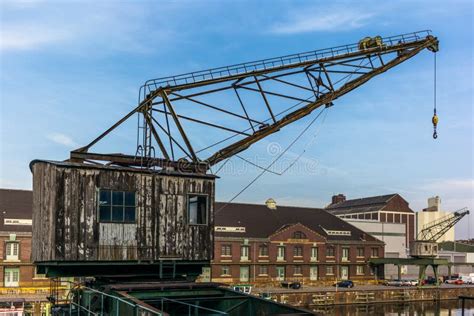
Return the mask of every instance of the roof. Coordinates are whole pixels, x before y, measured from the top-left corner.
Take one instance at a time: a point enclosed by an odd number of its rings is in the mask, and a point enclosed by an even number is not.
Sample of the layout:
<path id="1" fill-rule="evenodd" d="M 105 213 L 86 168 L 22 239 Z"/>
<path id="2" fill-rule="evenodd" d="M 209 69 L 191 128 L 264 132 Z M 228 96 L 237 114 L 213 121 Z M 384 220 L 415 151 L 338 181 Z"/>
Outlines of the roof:
<path id="1" fill-rule="evenodd" d="M 30 162 L 29 166 L 31 171 L 33 171 L 33 165 L 37 163 L 42 163 L 51 164 L 60 167 L 70 168 L 89 169 L 98 169 L 105 170 L 122 171 L 142 173 L 151 174 L 157 174 L 167 176 L 177 176 L 197 178 L 205 178 L 214 179 L 219 177 L 213 174 L 207 174 L 195 173 L 180 171 L 174 171 L 170 170 L 160 169 L 155 170 L 147 168 L 137 168 L 121 166 L 107 165 L 94 164 L 90 163 L 85 163 L 65 161 L 57 161 L 36 159 Z"/>
<path id="2" fill-rule="evenodd" d="M 215 226 L 238 227 L 245 227 L 245 232 L 216 232 L 216 236 L 221 237 L 267 238 L 285 225 L 300 223 L 329 240 L 360 241 L 365 234 L 365 240 L 369 241 L 382 242 L 352 225 L 322 209 L 287 206 L 277 206 L 277 210 L 271 210 L 265 205 L 237 203 L 229 203 L 215 202 Z M 328 235 L 325 230 L 346 231 L 351 231 L 350 236 L 340 235 Z"/>
<path id="3" fill-rule="evenodd" d="M 14 223 L 18 221 L 5 221 L 8 220 L 32 220 L 32 210 L 33 198 L 31 190 L 5 189 L 0 189 L 0 232 L 31 232 L 32 228 L 31 224 L 24 224 L 19 225 Z M 6 224 L 6 222 L 10 222 L 10 224 Z"/>
<path id="4" fill-rule="evenodd" d="M 329 212 L 336 215 L 356 213 L 361 213 L 374 212 L 378 211 L 382 209 L 388 204 L 390 200 L 398 196 L 399 198 L 403 199 L 400 195 L 395 193 L 396 194 L 391 194 L 348 200 L 327 206 L 326 209 Z"/>

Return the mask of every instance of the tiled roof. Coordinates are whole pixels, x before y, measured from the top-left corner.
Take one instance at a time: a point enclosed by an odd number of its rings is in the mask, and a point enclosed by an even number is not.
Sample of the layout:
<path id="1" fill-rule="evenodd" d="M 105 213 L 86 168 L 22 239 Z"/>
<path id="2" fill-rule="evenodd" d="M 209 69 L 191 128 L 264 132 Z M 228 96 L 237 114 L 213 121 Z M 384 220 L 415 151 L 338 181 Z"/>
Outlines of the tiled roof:
<path id="1" fill-rule="evenodd" d="M 0 232 L 32 232 L 32 225 L 15 225 L 13 224 L 5 225 L 5 219 L 9 220 L 13 219 L 32 220 L 32 191 L 27 190 L 5 189 L 0 189 Z"/>
<path id="2" fill-rule="evenodd" d="M 238 203 L 227 203 L 215 202 L 215 226 L 234 227 L 245 227 L 245 232 L 216 232 L 216 236 L 254 238 L 266 238 L 285 225 L 300 223 L 311 229 L 329 240 L 361 241 L 364 235 L 366 241 L 380 241 L 368 234 L 322 209 L 285 206 L 277 206 L 277 210 L 271 210 L 265 205 L 248 204 Z M 350 236 L 338 235 L 328 235 L 326 231 L 351 231 Z"/>

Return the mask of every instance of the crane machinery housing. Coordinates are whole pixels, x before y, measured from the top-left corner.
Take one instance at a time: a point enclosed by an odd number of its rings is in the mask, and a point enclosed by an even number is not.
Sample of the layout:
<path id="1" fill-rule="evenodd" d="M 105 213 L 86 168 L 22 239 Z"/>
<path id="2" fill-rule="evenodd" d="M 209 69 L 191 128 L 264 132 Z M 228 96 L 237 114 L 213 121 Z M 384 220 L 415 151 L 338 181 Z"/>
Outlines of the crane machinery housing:
<path id="1" fill-rule="evenodd" d="M 33 234 L 32 257 L 39 273 L 44 273 L 49 277 L 80 276 L 95 277 L 96 283 L 87 289 L 78 287 L 70 308 L 90 313 L 90 305 L 102 315 L 103 302 L 115 301 L 104 305 L 115 310 L 124 304 L 131 308 L 152 310 L 155 315 L 192 307 L 196 315 L 205 310 L 223 308 L 216 314 L 241 315 L 253 311 L 283 311 L 283 307 L 244 296 L 235 297 L 211 284 L 193 282 L 205 266 L 209 266 L 213 255 L 213 240 L 215 188 L 216 177 L 210 168 L 245 150 L 257 142 L 310 115 L 316 110 L 332 106 L 337 99 L 365 84 L 371 79 L 425 51 L 438 52 L 438 40 L 429 30 L 394 36 L 366 38 L 357 43 L 150 80 L 141 87 L 137 106 L 87 145 L 72 151 L 67 161 L 34 160 L 29 164 L 33 175 Z M 136 114 L 137 118 L 137 146 L 120 153 L 101 153 L 90 150 L 99 142 Z M 220 305 L 203 295 L 220 299 Z M 136 281 L 145 279 L 149 282 L 146 286 Z"/>

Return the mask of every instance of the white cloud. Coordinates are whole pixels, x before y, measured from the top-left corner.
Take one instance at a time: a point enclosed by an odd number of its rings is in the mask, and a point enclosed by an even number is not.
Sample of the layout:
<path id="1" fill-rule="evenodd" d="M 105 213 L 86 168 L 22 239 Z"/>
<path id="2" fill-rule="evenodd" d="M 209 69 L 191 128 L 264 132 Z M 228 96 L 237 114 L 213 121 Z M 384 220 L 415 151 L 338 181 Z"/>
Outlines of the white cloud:
<path id="1" fill-rule="evenodd" d="M 72 138 L 64 134 L 58 133 L 52 133 L 54 134 L 50 134 L 46 137 L 50 140 L 58 144 L 68 147 L 77 147 L 78 145 Z"/>
<path id="2" fill-rule="evenodd" d="M 0 50 L 2 51 L 23 50 L 34 49 L 42 46 L 48 44 L 62 41 L 67 39 L 67 34 L 58 30 L 51 28 L 46 28 L 30 26 L 16 26 L 14 27 L 4 26 L 0 33 Z"/>
<path id="3" fill-rule="evenodd" d="M 363 13 L 357 10 L 345 9 L 334 7 L 332 12 L 323 11 L 315 9 L 306 10 L 293 13 L 291 13 L 285 21 L 274 24 L 270 29 L 270 33 L 281 34 L 291 34 L 322 31 L 345 31 L 362 27 L 369 22 L 370 18 L 373 17 L 373 13 Z"/>

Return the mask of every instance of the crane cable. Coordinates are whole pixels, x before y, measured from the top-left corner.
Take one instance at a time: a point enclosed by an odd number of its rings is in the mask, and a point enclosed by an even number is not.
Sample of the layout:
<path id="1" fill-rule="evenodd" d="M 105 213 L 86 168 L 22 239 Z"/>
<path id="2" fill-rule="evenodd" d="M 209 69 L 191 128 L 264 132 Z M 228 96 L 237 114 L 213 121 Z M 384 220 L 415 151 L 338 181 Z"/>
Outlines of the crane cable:
<path id="1" fill-rule="evenodd" d="M 434 54 L 434 113 L 432 118 L 433 130 L 434 128 L 433 137 L 435 139 L 437 139 L 438 135 L 437 136 L 437 131 L 438 117 L 436 111 L 437 91 L 437 68 L 436 55 L 436 51 Z"/>
<path id="2" fill-rule="evenodd" d="M 306 132 L 317 120 L 321 115 L 327 108 L 326 106 L 318 113 L 316 117 L 312 119 L 309 123 L 297 136 L 271 163 L 265 168 L 249 183 L 236 194 L 227 202 L 217 210 L 215 211 L 215 215 L 222 211 L 226 206 L 232 202 L 244 192 L 252 185 L 262 176 L 290 149 Z"/>

